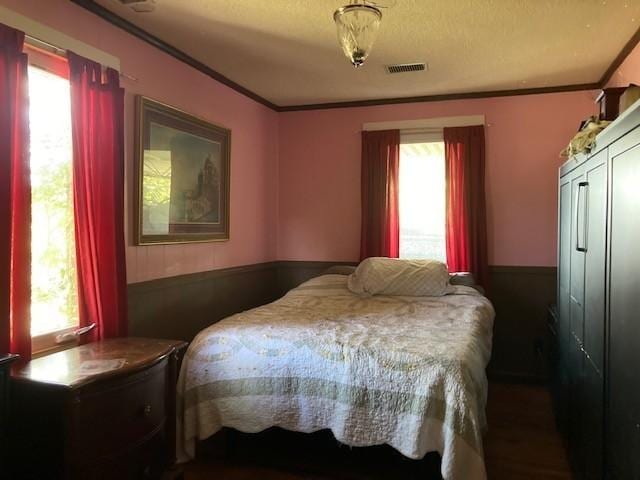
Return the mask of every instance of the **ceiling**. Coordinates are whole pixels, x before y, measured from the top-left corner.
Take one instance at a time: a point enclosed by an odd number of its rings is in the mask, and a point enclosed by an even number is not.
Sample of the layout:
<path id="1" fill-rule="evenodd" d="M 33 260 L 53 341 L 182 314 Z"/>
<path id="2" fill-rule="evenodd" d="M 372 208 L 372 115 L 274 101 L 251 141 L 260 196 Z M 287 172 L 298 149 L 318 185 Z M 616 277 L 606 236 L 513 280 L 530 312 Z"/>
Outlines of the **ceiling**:
<path id="1" fill-rule="evenodd" d="M 274 104 L 282 106 L 559 86 L 596 83 L 640 26 L 640 0 L 386 0 L 396 5 L 383 10 L 383 21 L 371 54 L 362 68 L 355 70 L 339 49 L 332 13 L 348 0 L 156 0 L 155 12 L 136 13 L 116 0 L 95 0 L 99 4 Z M 428 64 L 428 71 L 393 74 L 385 73 L 385 64 L 423 62 Z"/>

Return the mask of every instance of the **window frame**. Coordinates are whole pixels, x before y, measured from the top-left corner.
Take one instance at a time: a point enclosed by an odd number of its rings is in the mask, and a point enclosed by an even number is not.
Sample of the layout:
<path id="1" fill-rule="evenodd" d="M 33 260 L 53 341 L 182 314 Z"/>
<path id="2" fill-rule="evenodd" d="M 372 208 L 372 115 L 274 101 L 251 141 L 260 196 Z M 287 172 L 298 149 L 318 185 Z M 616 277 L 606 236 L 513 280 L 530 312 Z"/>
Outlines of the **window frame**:
<path id="1" fill-rule="evenodd" d="M 31 336 L 32 348 L 32 357 L 42 356 L 51 353 L 73 347 L 79 344 L 79 338 L 78 336 L 62 342 L 57 341 L 57 336 L 77 331 L 79 326 L 66 327 L 66 328 L 34 336 Z"/>
<path id="2" fill-rule="evenodd" d="M 407 145 L 426 144 L 437 143 L 444 144 L 444 138 L 442 129 L 421 129 L 412 131 L 409 130 L 401 131 L 400 140 L 400 149 L 402 152 L 402 146 Z M 399 250 L 402 251 L 402 215 L 399 211 Z M 444 228 L 444 248 L 440 260 L 446 263 L 446 240 L 447 236 L 445 223 Z M 446 172 L 443 176 L 443 185 L 445 188 L 445 199 L 444 214 L 446 223 Z M 400 181 L 398 196 L 402 196 L 402 185 Z M 399 163 L 399 169 L 402 169 L 402 154 L 400 154 Z M 401 256 L 399 254 L 399 258 L 406 258 Z M 446 157 L 442 160 L 446 162 Z M 414 257 L 405 257 L 409 259 Z"/>
<path id="3" fill-rule="evenodd" d="M 28 62 L 29 66 L 41 69 L 64 79 L 69 80 L 69 66 L 66 57 L 50 52 L 25 42 L 23 51 L 28 54 Z M 80 324 L 75 325 L 37 335 L 31 335 L 31 342 L 32 358 L 41 356 L 70 348 L 79 344 L 79 336 L 73 337 L 68 340 L 58 343 L 57 336 L 77 331 L 80 327 Z"/>

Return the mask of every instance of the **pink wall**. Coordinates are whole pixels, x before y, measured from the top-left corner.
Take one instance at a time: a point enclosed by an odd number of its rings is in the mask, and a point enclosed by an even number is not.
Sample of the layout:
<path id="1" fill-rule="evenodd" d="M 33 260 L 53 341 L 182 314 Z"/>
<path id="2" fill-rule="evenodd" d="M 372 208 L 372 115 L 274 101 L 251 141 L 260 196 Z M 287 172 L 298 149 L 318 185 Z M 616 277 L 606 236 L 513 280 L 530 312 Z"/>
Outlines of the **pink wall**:
<path id="1" fill-rule="evenodd" d="M 555 265 L 556 203 L 556 177 L 560 151 L 577 128 L 579 121 L 594 112 L 594 92 L 584 92 L 300 112 L 276 113 L 230 89 L 65 0 L 0 0 L 0 4 L 120 58 L 123 72 L 139 80 L 122 80 L 126 92 L 127 270 L 129 283 L 182 274 L 274 260 L 354 260 L 358 258 L 360 211 L 360 130 L 364 122 L 414 119 L 445 116 L 485 114 L 487 124 L 487 184 L 490 263 L 504 265 Z M 131 237 L 132 228 L 134 95 L 143 94 L 232 129 L 231 238 L 229 242 L 135 247 Z M 637 49 L 614 77 L 640 83 L 640 54 Z"/>
<path id="2" fill-rule="evenodd" d="M 562 162 L 558 154 L 578 128 L 580 121 L 595 112 L 594 100 L 596 92 L 565 93 L 383 106 L 283 113 L 280 120 L 279 203 L 278 258 L 282 260 L 315 260 L 354 261 L 359 255 L 360 203 L 360 132 L 364 122 L 390 121 L 462 115 L 485 115 L 488 126 L 486 130 L 486 182 L 490 265 L 515 265 L 552 266 L 556 264 L 557 170 Z"/>
<path id="3" fill-rule="evenodd" d="M 138 80 L 134 82 L 123 78 L 122 85 L 126 89 L 125 108 L 127 200 L 127 275 L 129 283 L 169 276 L 213 269 L 276 260 L 277 190 L 278 114 L 243 96 L 106 22 L 66 0 L 0 0 L 0 4 L 30 18 L 120 58 L 122 71 Z M 183 245 L 132 246 L 132 224 L 134 113 L 134 98 L 135 94 L 143 94 L 228 128 L 232 129 L 231 196 L 230 240 L 226 242 Z"/>
<path id="4" fill-rule="evenodd" d="M 626 86 L 632 83 L 640 85 L 640 42 L 632 51 L 618 69 L 614 73 L 606 86 L 609 87 L 619 87 Z"/>

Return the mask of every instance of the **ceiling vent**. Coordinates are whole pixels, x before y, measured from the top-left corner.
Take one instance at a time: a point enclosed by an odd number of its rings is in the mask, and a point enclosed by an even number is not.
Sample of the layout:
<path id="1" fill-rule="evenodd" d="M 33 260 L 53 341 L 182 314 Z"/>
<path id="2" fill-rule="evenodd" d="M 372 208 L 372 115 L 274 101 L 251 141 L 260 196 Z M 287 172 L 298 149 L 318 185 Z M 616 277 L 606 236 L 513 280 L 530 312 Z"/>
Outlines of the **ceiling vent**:
<path id="1" fill-rule="evenodd" d="M 117 0 L 122 4 L 127 6 L 137 13 L 145 13 L 154 11 L 155 7 L 155 0 Z"/>
<path id="2" fill-rule="evenodd" d="M 388 65 L 385 68 L 388 74 L 392 74 L 408 72 L 412 72 L 423 71 L 427 69 L 426 64 L 424 63 L 408 63 L 404 64 L 400 64 Z"/>

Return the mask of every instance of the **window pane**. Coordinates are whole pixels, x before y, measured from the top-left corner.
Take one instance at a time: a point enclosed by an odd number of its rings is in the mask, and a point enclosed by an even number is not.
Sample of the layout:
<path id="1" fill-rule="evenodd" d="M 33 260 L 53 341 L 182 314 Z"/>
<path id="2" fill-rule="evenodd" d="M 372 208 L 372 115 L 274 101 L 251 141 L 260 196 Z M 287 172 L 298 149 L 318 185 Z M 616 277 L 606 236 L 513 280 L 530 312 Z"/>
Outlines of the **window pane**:
<path id="1" fill-rule="evenodd" d="M 72 152 L 70 90 L 68 80 L 30 65 L 29 70 L 30 157 L 32 196 L 32 238 L 31 253 L 32 261 L 31 332 L 33 336 L 73 326 L 78 324 L 78 307 L 76 281 L 74 226 L 72 191 Z"/>
<path id="2" fill-rule="evenodd" d="M 446 261 L 445 232 L 445 167 L 443 142 L 402 144 L 400 150 L 400 191 L 399 198 L 400 220 L 400 258 L 431 259 Z"/>

